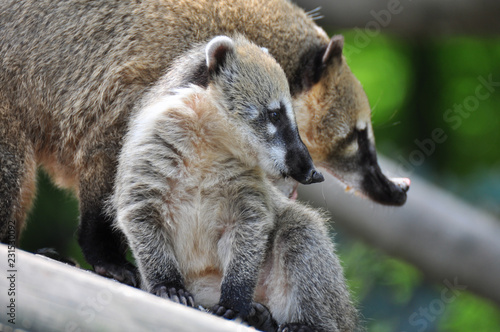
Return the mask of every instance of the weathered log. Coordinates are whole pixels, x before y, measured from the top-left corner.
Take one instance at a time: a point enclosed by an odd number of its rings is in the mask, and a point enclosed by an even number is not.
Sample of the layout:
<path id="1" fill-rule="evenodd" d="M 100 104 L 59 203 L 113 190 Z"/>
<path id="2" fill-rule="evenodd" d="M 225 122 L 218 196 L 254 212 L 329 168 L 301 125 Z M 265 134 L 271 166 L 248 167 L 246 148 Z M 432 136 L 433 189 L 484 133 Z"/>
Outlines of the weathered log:
<path id="1" fill-rule="evenodd" d="M 16 329 L 35 331 L 161 331 L 190 332 L 194 331 L 233 332 L 256 331 L 254 329 L 154 296 L 148 293 L 96 275 L 92 273 L 40 256 L 16 249 L 14 256 L 8 257 L 8 247 L 0 243 L 0 308 L 0 331 L 12 331 Z M 15 256 L 15 261 L 11 267 L 8 258 Z M 12 318 L 15 324 L 8 323 Z"/>

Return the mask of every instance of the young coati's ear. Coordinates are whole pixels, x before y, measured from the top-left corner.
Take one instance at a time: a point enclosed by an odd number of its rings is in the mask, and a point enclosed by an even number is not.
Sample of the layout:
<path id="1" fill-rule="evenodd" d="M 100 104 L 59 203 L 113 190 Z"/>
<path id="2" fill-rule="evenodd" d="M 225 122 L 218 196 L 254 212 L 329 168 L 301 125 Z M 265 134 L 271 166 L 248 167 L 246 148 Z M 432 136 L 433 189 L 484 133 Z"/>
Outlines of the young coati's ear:
<path id="1" fill-rule="evenodd" d="M 206 61 L 209 74 L 218 73 L 220 69 L 226 62 L 227 56 L 230 52 L 234 52 L 235 47 L 232 39 L 226 36 L 217 36 L 208 43 L 206 47 Z"/>
<path id="2" fill-rule="evenodd" d="M 334 35 L 331 39 L 325 52 L 323 55 L 322 59 L 322 63 L 323 65 L 327 65 L 336 58 L 341 58 L 344 42 L 344 37 L 341 35 Z"/>

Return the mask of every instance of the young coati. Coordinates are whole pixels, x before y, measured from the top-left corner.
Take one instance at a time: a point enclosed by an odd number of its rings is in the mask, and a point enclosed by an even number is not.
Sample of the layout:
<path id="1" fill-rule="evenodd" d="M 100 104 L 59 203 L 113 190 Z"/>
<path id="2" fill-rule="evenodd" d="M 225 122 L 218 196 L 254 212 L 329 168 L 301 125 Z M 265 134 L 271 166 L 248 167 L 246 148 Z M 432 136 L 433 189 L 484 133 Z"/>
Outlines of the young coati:
<path id="1" fill-rule="evenodd" d="M 368 102 L 360 84 L 352 74 L 341 54 L 343 41 L 339 35 L 329 39 L 305 12 L 287 0 L 250 1 L 242 0 L 147 0 L 141 1 L 5 0 L 0 2 L 0 241 L 6 242 L 19 237 L 35 191 L 35 170 L 40 164 L 49 172 L 58 185 L 74 189 L 80 201 L 80 225 L 78 237 L 84 256 L 97 272 L 135 285 L 134 268 L 126 261 L 121 233 L 110 228 L 112 222 L 103 212 L 103 204 L 112 191 L 117 158 L 129 118 L 146 92 L 164 73 L 173 60 L 197 42 L 205 42 L 216 35 L 240 32 L 259 45 L 266 47 L 282 66 L 288 79 L 300 133 L 315 162 L 335 174 L 348 185 L 380 203 L 400 205 L 405 202 L 409 181 L 392 182 L 382 174 L 377 163 Z"/>
<path id="2" fill-rule="evenodd" d="M 205 46 L 197 47 L 179 60 L 145 99 L 144 106 L 133 118 L 120 154 L 114 194 L 111 204 L 119 229 L 123 231 L 136 258 L 145 290 L 167 298 L 180 298 L 188 305 L 201 304 L 220 316 L 248 318 L 254 301 L 265 304 L 280 326 L 279 330 L 324 331 L 353 331 L 356 320 L 356 312 L 350 301 L 340 265 L 325 227 L 327 221 L 318 213 L 289 199 L 274 187 L 268 176 L 273 179 L 288 176 L 304 183 L 322 181 L 322 176 L 315 171 L 308 153 L 299 136 L 295 122 L 287 80 L 280 66 L 264 51 L 240 37 L 218 36 Z M 172 82 L 179 82 L 180 88 L 172 87 Z M 200 61 L 207 61 L 205 66 L 199 67 Z M 202 80 L 201 86 L 190 84 Z"/>

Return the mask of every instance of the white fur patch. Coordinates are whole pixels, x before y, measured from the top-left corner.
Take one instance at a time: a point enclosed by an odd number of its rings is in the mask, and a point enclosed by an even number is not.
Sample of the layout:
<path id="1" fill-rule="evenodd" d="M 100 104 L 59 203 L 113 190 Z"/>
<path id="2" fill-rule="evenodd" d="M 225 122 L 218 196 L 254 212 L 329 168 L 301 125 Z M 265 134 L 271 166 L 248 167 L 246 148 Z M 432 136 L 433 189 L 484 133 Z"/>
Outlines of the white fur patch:
<path id="1" fill-rule="evenodd" d="M 148 136 L 157 119 L 172 105 L 167 98 L 162 98 L 161 100 L 145 108 L 139 112 L 134 121 L 130 132 L 131 142 L 142 142 L 142 136 Z M 175 98 L 171 101 L 175 103 Z"/>
<path id="2" fill-rule="evenodd" d="M 328 37 L 327 33 L 321 28 L 322 27 L 316 26 L 316 29 L 317 31 L 320 35 L 325 37 L 328 38 Z"/>
<path id="3" fill-rule="evenodd" d="M 272 110 L 274 109 L 278 109 L 280 108 L 280 104 L 279 101 L 275 100 L 271 102 L 268 105 L 268 109 Z"/>
<path id="4" fill-rule="evenodd" d="M 361 130 L 365 130 L 367 128 L 367 124 L 366 120 L 362 119 L 359 119 L 356 124 L 356 129 Z"/>
<path id="5" fill-rule="evenodd" d="M 273 124 L 269 123 L 267 125 L 267 132 L 270 136 L 274 136 L 276 134 L 277 130 L 277 129 Z"/>
<path id="6" fill-rule="evenodd" d="M 345 148 L 344 153 L 348 156 L 352 156 L 352 155 L 356 154 L 359 148 L 357 140 L 355 140 L 352 142 Z"/>
<path id="7" fill-rule="evenodd" d="M 284 98 L 283 103 L 285 107 L 287 117 L 288 117 L 293 128 L 297 127 L 296 126 L 295 114 L 292 107 L 291 102 L 287 99 L 285 99 Z"/>
<path id="8" fill-rule="evenodd" d="M 189 97 L 192 94 L 200 92 L 201 88 L 193 86 L 189 88 L 174 89 L 175 95 L 170 95 L 159 98 L 159 100 L 152 104 L 144 108 L 138 112 L 133 121 L 130 132 L 130 137 L 129 141 L 134 142 L 143 142 L 142 137 L 149 137 L 152 131 L 153 126 L 157 123 L 158 119 L 164 114 L 166 110 L 177 108 L 182 109 L 186 108 L 184 99 Z"/>

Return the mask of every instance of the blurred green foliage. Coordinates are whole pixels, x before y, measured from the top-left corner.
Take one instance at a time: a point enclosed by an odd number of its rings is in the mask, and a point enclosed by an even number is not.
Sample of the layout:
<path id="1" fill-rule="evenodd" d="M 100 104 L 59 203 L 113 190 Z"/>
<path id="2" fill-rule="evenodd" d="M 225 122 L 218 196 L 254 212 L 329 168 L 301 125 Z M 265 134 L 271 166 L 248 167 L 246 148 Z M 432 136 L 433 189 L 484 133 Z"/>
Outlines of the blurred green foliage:
<path id="1" fill-rule="evenodd" d="M 76 239 L 76 235 L 78 226 L 78 202 L 72 192 L 55 187 L 51 182 L 48 175 L 41 169 L 38 174 L 37 183 L 37 193 L 32 210 L 27 221 L 27 226 L 21 238 L 21 248 L 31 252 L 44 248 L 54 248 L 56 251 L 64 256 L 73 258 L 79 263 L 82 268 L 90 268 L 84 259 Z"/>
<path id="2" fill-rule="evenodd" d="M 378 151 L 400 162 L 404 159 L 411 168 L 411 173 L 423 176 L 474 204 L 500 217 L 500 66 L 500 38 L 455 37 L 412 40 L 383 35 L 371 38 L 367 46 L 359 47 L 356 43 L 356 31 L 345 31 L 346 58 L 353 72 L 362 83 L 373 109 L 372 116 Z M 369 331 L 500 331 L 500 309 L 494 304 L 463 291 L 447 304 L 440 298 L 445 285 L 429 281 L 415 268 L 399 260 L 387 256 L 340 233 L 338 237 L 340 255 L 343 259 L 351 289 L 357 295 Z M 416 143 L 432 138 L 432 131 L 440 127 L 448 138 L 443 143 L 436 143 L 433 153 L 426 153 Z M 411 155 L 415 150 L 422 151 L 425 157 L 422 163 L 411 163 Z M 483 80 L 495 82 L 498 86 L 486 88 Z"/>
<path id="3" fill-rule="evenodd" d="M 429 139 L 434 129 L 441 128 L 447 136 L 446 141 L 435 145 L 433 153 L 426 154 L 422 163 L 412 166 L 411 172 L 424 176 L 478 206 L 500 217 L 500 115 L 500 86 L 483 100 L 479 100 L 477 107 L 452 121 L 444 119 L 445 112 L 472 99 L 481 83 L 479 76 L 487 79 L 490 74 L 494 82 L 500 82 L 500 38 L 453 37 L 410 40 L 384 35 L 373 37 L 362 48 L 355 44 L 355 31 L 345 31 L 347 60 L 353 72 L 363 84 L 373 109 L 373 121 L 378 151 L 394 159 L 409 161 L 413 152 L 420 149 L 415 142 Z M 500 309 L 489 302 L 465 292 L 461 293 L 451 302 L 440 307 L 440 297 L 445 285 L 430 282 L 415 268 L 397 259 L 389 257 L 341 233 L 337 237 L 339 254 L 346 269 L 347 279 L 358 301 L 369 331 L 454 331 L 500 331 Z M 71 193 L 53 187 L 45 173 L 40 172 L 37 198 L 20 246 L 29 251 L 51 246 L 66 256 L 76 258 L 85 268 L 90 268 L 84 262 L 76 240 L 78 205 Z M 421 314 L 430 309 L 427 318 Z"/>
<path id="4" fill-rule="evenodd" d="M 500 113 L 500 38 L 455 37 L 418 39 L 410 41 L 392 36 L 382 35 L 370 39 L 367 46 L 360 47 L 355 44 L 357 31 L 345 31 L 347 60 L 353 72 L 363 84 L 373 110 L 372 116 L 378 151 L 398 161 L 403 160 L 410 164 L 412 172 L 426 177 L 445 188 L 500 217 Z M 436 143 L 434 152 L 426 154 L 415 141 L 422 142 L 432 138 L 432 131 L 441 127 L 447 139 L 442 143 Z M 422 163 L 412 164 L 411 156 L 414 151 L 422 151 L 425 157 Z M 491 91 L 481 82 L 492 80 L 497 86 L 490 87 Z M 487 98 L 476 97 L 478 88 L 481 95 Z"/>

